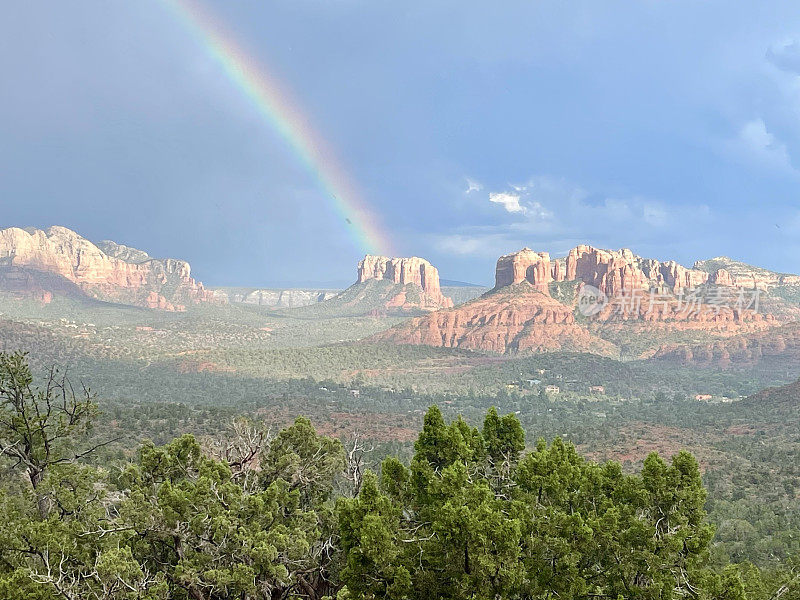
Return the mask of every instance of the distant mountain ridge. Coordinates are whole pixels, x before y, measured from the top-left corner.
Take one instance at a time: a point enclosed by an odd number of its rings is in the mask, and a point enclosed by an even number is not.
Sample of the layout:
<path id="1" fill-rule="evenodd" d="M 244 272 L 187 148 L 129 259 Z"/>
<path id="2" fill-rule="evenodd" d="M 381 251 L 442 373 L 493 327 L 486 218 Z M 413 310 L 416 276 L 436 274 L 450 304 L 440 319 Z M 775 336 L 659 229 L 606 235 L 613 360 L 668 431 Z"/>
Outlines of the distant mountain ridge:
<path id="1" fill-rule="evenodd" d="M 341 290 L 321 289 L 307 289 L 251 288 L 213 288 L 214 293 L 224 298 L 230 303 L 237 303 L 274 308 L 294 308 L 312 305 L 328 300 L 336 296 Z"/>
<path id="2" fill-rule="evenodd" d="M 186 305 L 204 302 L 219 302 L 217 298 L 192 277 L 189 262 L 176 259 L 154 259 L 144 251 L 107 241 L 95 244 L 71 230 L 61 226 L 53 226 L 45 230 L 12 227 L 0 230 L 0 289 L 18 296 L 29 297 L 45 303 L 52 300 L 53 295 L 81 295 L 98 300 L 172 311 L 184 309 Z"/>

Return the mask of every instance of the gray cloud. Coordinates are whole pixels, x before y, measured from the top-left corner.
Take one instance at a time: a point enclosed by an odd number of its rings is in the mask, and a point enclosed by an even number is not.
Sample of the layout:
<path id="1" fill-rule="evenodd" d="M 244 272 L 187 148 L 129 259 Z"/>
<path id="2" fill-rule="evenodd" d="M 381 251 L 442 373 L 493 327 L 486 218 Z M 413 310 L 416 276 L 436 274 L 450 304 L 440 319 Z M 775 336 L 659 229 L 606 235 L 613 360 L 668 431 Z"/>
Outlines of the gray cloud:
<path id="1" fill-rule="evenodd" d="M 672 205 L 646 198 L 609 196 L 598 198 L 579 185 L 567 180 L 545 176 L 534 176 L 524 183 L 509 186 L 515 193 L 497 192 L 490 195 L 492 201 L 502 205 L 517 217 L 513 222 L 484 226 L 466 226 L 455 232 L 437 236 L 435 246 L 437 250 L 459 256 L 494 257 L 527 246 L 552 252 L 556 255 L 563 254 L 578 243 L 590 243 L 602 247 L 630 246 L 638 251 L 669 234 L 672 243 L 701 238 L 700 232 L 712 222 L 711 209 L 707 206 Z"/>
<path id="2" fill-rule="evenodd" d="M 789 40 L 782 43 L 771 46 L 767 51 L 766 56 L 767 60 L 775 66 L 782 70 L 797 74 L 800 74 L 800 42 L 796 40 Z"/>

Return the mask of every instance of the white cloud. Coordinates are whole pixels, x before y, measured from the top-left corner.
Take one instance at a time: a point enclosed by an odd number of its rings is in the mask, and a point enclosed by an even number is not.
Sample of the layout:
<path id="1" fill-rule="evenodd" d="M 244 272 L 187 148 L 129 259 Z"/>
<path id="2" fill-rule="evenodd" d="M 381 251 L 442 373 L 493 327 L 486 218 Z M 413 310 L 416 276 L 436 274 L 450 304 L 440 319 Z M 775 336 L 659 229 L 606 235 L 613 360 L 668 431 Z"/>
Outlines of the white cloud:
<path id="1" fill-rule="evenodd" d="M 483 185 L 481 183 L 471 179 L 467 177 L 467 186 L 466 194 L 470 194 L 476 191 L 480 191 L 483 189 Z"/>
<path id="2" fill-rule="evenodd" d="M 504 192 L 493 192 L 489 194 L 489 202 L 500 204 L 510 213 L 527 213 L 526 208 L 520 204 L 520 195 Z"/>
<path id="3" fill-rule="evenodd" d="M 507 212 L 526 215 L 529 220 L 544 220 L 553 217 L 552 213 L 543 203 L 539 198 L 540 192 L 545 199 L 548 194 L 537 188 L 535 182 L 531 182 L 523 185 L 515 184 L 508 184 L 514 192 L 491 192 L 489 195 L 490 202 L 502 205 Z"/>
<path id="4" fill-rule="evenodd" d="M 739 131 L 737 136 L 731 145 L 731 149 L 741 158 L 765 167 L 776 169 L 794 171 L 792 165 L 787 146 L 767 130 L 764 120 L 759 117 L 744 124 Z"/>
<path id="5" fill-rule="evenodd" d="M 699 244 L 714 216 L 708 206 L 668 204 L 650 198 L 610 196 L 599 193 L 591 193 L 575 183 L 562 179 L 545 176 L 535 176 L 521 184 L 508 184 L 507 191 L 489 193 L 489 200 L 517 217 L 511 222 L 506 221 L 487 226 L 480 208 L 485 205 L 485 197 L 476 195 L 469 200 L 475 208 L 473 225 L 466 225 L 451 233 L 437 238 L 437 246 L 440 251 L 462 256 L 495 257 L 527 246 L 559 256 L 580 243 L 588 243 L 603 248 L 632 247 L 637 253 L 647 256 L 655 247 L 663 252 L 661 241 L 668 234 L 672 248 L 681 248 L 681 252 L 653 258 L 680 258 L 677 254 L 693 256 L 691 249 Z"/>

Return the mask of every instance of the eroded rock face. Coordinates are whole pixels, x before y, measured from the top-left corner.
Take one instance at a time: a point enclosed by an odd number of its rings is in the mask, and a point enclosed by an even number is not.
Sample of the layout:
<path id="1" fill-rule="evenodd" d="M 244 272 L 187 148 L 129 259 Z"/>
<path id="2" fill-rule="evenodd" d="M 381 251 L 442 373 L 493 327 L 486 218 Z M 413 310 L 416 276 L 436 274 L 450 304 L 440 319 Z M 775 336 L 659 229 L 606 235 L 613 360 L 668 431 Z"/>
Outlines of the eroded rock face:
<path id="1" fill-rule="evenodd" d="M 734 279 L 730 273 L 725 269 L 719 269 L 712 273 L 709 277 L 710 282 L 718 285 L 727 286 L 734 286 Z"/>
<path id="2" fill-rule="evenodd" d="M 11 228 L 0 230 L 0 266 L 13 267 L 51 274 L 76 285 L 83 293 L 98 299 L 166 310 L 181 310 L 187 304 L 214 300 L 214 296 L 206 291 L 202 284 L 192 278 L 189 263 L 180 260 L 151 258 L 145 252 L 110 242 L 102 242 L 98 246 L 67 228 L 55 226 L 46 230 Z"/>
<path id="3" fill-rule="evenodd" d="M 519 284 L 505 287 L 453 309 L 438 311 L 425 316 L 412 319 L 373 337 L 373 341 L 472 349 L 499 353 L 568 350 L 613 354 L 613 345 L 594 336 L 575 322 L 573 310 L 540 291 L 532 284 L 525 280 Z"/>
<path id="4" fill-rule="evenodd" d="M 552 280 L 556 282 L 560 282 L 565 280 L 565 261 L 557 259 L 551 263 L 551 272 Z"/>
<path id="5" fill-rule="evenodd" d="M 783 360 L 787 365 L 797 365 L 800 358 L 800 324 L 791 323 L 784 326 L 730 337 L 703 344 L 685 345 L 672 344 L 662 346 L 654 355 L 654 359 L 669 362 L 676 362 L 687 365 L 726 368 L 747 365 L 755 365 L 768 358 L 772 360 Z"/>
<path id="6" fill-rule="evenodd" d="M 696 262 L 693 268 L 688 268 L 674 261 L 661 261 L 643 258 L 634 254 L 628 249 L 616 251 L 597 249 L 587 245 L 580 245 L 570 251 L 566 259 L 564 279 L 568 281 L 579 280 L 598 288 L 609 296 L 633 293 L 639 290 L 648 291 L 654 289 L 670 292 L 674 294 L 706 284 L 729 287 L 766 290 L 772 287 L 800 285 L 800 276 L 774 272 L 744 264 L 725 257 Z M 557 280 L 557 271 L 553 270 L 553 279 Z"/>
<path id="7" fill-rule="evenodd" d="M 775 272 L 743 263 L 724 256 L 720 256 L 708 260 L 698 261 L 694 264 L 694 269 L 709 273 L 709 280 L 718 284 L 750 289 L 761 289 L 766 290 L 775 286 L 791 286 L 800 285 L 800 276 L 791 274 Z"/>
<path id="8" fill-rule="evenodd" d="M 550 258 L 547 252 L 538 253 L 526 247 L 519 251 L 500 257 L 497 262 L 496 271 L 496 282 L 495 287 L 499 288 L 520 283 L 526 281 L 542 293 L 549 294 L 548 285 L 553 279 L 553 275 Z"/>
<path id="9" fill-rule="evenodd" d="M 53 298 L 53 292 L 49 288 L 37 279 L 37 272 L 11 266 L 4 266 L 0 268 L 0 290 L 14 298 L 28 300 L 32 300 L 41 304 L 49 304 Z"/>
<path id="10" fill-rule="evenodd" d="M 654 288 L 676 293 L 681 289 L 692 288 L 707 282 L 709 278 L 709 274 L 699 270 L 686 268 L 674 261 L 661 262 L 636 256 L 629 248 L 615 251 L 597 249 L 587 245 L 580 245 L 570 251 L 566 260 L 566 281 L 579 280 L 596 287 L 610 297 L 633 293 L 642 290 L 647 291 Z"/>
<path id="11" fill-rule="evenodd" d="M 673 295 L 669 293 L 656 293 L 641 291 L 637 291 L 621 296 L 611 297 L 606 305 L 592 317 L 595 322 L 610 323 L 623 321 L 668 322 L 673 330 L 696 329 L 716 330 L 722 327 L 728 329 L 736 329 L 743 325 L 763 323 L 768 326 L 777 323 L 773 314 L 759 312 L 749 298 L 740 299 L 732 295 L 716 296 Z"/>
<path id="12" fill-rule="evenodd" d="M 613 354 L 619 348 L 599 336 L 608 334 L 615 340 L 623 330 L 633 335 L 642 328 L 648 332 L 702 331 L 714 336 L 731 336 L 747 331 L 773 328 L 780 324 L 778 319 L 753 307 L 735 288 L 726 287 L 733 278 L 723 270 L 713 273 L 684 267 L 676 262 L 642 258 L 627 249 L 612 252 L 582 245 L 571 250 L 566 259 L 551 260 L 549 253 L 525 249 L 499 257 L 496 268 L 495 287 L 492 291 L 453 310 L 443 310 L 406 322 L 378 335 L 373 339 L 397 343 L 466 348 L 500 353 L 565 349 Z M 588 313 L 579 305 L 584 288 L 590 285 L 605 293 L 604 302 Z M 575 282 L 574 288 L 555 289 L 551 295 L 551 282 Z M 716 283 L 718 287 L 699 287 L 706 283 Z"/>
<path id="13" fill-rule="evenodd" d="M 403 286 L 410 285 L 416 286 L 421 290 L 418 308 L 429 310 L 443 308 L 449 308 L 453 306 L 452 300 L 441 293 L 438 270 L 429 261 L 418 257 L 398 258 L 370 255 L 366 255 L 358 264 L 358 275 L 357 284 L 365 283 L 371 280 L 386 281 Z M 401 291 L 387 302 L 387 308 L 403 308 L 407 304 L 406 299 L 407 294 Z"/>
<path id="14" fill-rule="evenodd" d="M 661 279 L 668 289 L 676 293 L 679 289 L 693 288 L 708 282 L 709 276 L 707 273 L 693 269 L 689 269 L 681 265 L 674 261 L 668 261 L 659 265 L 659 269 L 661 274 Z"/>

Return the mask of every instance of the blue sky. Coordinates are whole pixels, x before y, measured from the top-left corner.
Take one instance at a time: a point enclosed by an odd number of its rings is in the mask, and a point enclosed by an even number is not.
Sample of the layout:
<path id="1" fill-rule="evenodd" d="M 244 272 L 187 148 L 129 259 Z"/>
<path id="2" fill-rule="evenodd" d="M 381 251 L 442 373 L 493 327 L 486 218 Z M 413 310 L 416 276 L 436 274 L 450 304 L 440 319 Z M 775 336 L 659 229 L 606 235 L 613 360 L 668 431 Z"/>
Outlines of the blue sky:
<path id="1" fill-rule="evenodd" d="M 633 2 L 422 2 L 203 0 L 245 46 L 290 86 L 318 131 L 331 143 L 391 235 L 399 254 L 428 257 L 448 279 L 490 283 L 497 256 L 527 246 L 561 256 L 579 242 L 612 248 L 629 247 L 641 255 L 686 262 L 724 254 L 777 270 L 800 272 L 800 15 L 794 2 L 653 1 Z M 186 28 L 159 1 L 79 0 L 75 2 L 8 3 L 0 24 L 0 227 L 66 225 L 95 240 L 110 239 L 145 249 L 154 255 L 187 258 L 199 278 L 212 285 L 281 285 L 352 281 L 361 250 L 294 154 Z"/>

